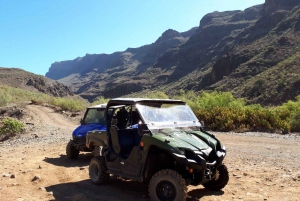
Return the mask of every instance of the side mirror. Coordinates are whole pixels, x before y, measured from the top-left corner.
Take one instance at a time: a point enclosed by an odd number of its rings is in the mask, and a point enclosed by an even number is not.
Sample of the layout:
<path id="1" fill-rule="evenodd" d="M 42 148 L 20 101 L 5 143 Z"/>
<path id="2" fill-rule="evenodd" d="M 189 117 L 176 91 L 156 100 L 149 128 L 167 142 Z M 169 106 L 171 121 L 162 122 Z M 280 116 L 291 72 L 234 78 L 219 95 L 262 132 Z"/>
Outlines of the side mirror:
<path id="1" fill-rule="evenodd" d="M 83 119 L 81 119 L 80 122 L 81 125 L 85 124 L 84 123 Z"/>
<path id="2" fill-rule="evenodd" d="M 146 133 L 150 133 L 149 129 L 147 125 L 148 124 L 140 123 L 142 124 L 138 124 L 138 134 L 141 136 Z"/>

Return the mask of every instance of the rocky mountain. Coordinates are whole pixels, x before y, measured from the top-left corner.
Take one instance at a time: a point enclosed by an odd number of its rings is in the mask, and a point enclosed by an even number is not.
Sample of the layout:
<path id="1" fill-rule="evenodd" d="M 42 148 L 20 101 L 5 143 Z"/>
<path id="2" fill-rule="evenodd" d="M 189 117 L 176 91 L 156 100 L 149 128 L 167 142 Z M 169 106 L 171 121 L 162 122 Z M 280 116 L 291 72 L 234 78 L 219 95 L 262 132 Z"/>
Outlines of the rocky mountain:
<path id="1" fill-rule="evenodd" d="M 137 75 L 143 74 L 146 70 L 154 65 L 157 61 L 159 57 L 172 47 L 180 45 L 184 43 L 196 32 L 197 28 L 192 28 L 191 30 L 181 33 L 170 29 L 164 32 L 154 43 L 136 48 L 129 48 L 123 52 L 117 52 L 110 55 L 104 54 L 87 55 L 71 61 L 63 61 L 52 64 L 46 76 L 52 79 L 58 80 L 71 88 L 74 92 L 79 94 L 83 97 L 91 100 L 99 95 L 103 95 L 109 97 L 115 97 L 143 90 L 144 86 L 143 85 L 144 81 L 147 82 L 148 78 L 143 75 L 136 79 Z"/>
<path id="2" fill-rule="evenodd" d="M 44 76 L 34 74 L 17 68 L 4 68 L 0 67 L 0 85 L 7 85 L 13 87 L 20 88 L 26 90 L 37 92 L 41 92 L 47 94 L 58 97 L 61 97 L 71 95 L 69 96 L 74 95 L 72 91 L 66 86 L 56 81 L 50 79 Z"/>
<path id="3" fill-rule="evenodd" d="M 142 93 L 148 90 L 157 90 L 172 94 L 176 94 L 180 89 L 197 91 L 208 90 L 232 91 L 236 97 L 244 97 L 252 103 L 258 103 L 266 105 L 280 104 L 295 97 L 300 94 L 300 55 L 299 51 L 300 27 L 300 0 L 266 0 L 264 4 L 251 7 L 243 11 L 212 12 L 206 15 L 200 20 L 199 26 L 183 33 L 172 30 L 167 30 L 154 43 L 137 48 L 129 48 L 123 52 L 117 52 L 110 55 L 103 54 L 95 55 L 89 55 L 70 61 L 57 62 L 52 64 L 46 76 L 59 81 L 71 87 L 74 92 L 90 100 L 100 95 L 110 98 L 136 93 Z"/>

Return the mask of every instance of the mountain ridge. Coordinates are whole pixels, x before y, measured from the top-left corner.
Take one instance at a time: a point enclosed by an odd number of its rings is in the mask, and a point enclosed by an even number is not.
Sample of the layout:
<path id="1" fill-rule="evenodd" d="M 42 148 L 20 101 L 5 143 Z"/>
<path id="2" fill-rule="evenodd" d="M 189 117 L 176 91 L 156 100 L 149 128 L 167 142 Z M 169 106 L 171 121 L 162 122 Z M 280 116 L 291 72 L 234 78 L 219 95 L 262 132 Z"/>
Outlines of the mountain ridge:
<path id="1" fill-rule="evenodd" d="M 260 103 L 264 105 L 280 104 L 288 99 L 294 99 L 300 91 L 293 86 L 297 86 L 299 70 L 294 68 L 294 76 L 292 80 L 286 75 L 282 76 L 278 82 L 274 76 L 269 78 L 262 75 L 267 75 L 266 71 L 275 71 L 278 67 L 279 63 L 283 62 L 289 58 L 294 58 L 295 65 L 297 65 L 298 43 L 300 27 L 299 20 L 299 1 L 293 0 L 266 0 L 265 4 L 256 5 L 241 11 L 212 12 L 204 16 L 200 21 L 199 26 L 182 33 L 169 29 L 164 32 L 154 43 L 135 48 L 129 48 L 122 52 L 116 52 L 110 55 L 101 54 L 93 57 L 103 57 L 103 60 L 92 59 L 87 55 L 80 60 L 73 60 L 73 64 L 68 64 L 69 60 L 52 64 L 46 76 L 55 79 L 55 73 L 62 75 L 58 80 L 71 87 L 72 91 L 87 99 L 92 100 L 98 96 L 103 96 L 110 98 L 121 96 L 127 96 L 132 93 L 139 94 L 152 90 L 158 90 L 171 94 L 175 94 L 180 90 L 192 90 L 196 91 L 211 90 L 232 91 L 236 97 L 242 97 L 247 99 L 252 103 Z M 283 82 L 280 92 L 273 87 L 274 92 L 270 97 L 264 85 L 258 87 L 259 93 L 255 93 L 256 83 L 259 79 L 263 79 L 267 86 L 269 82 L 276 86 Z M 291 95 L 284 95 L 288 91 L 296 91 Z M 291 68 L 283 68 L 289 73 Z"/>
<path id="2" fill-rule="evenodd" d="M 49 95 L 57 97 L 72 96 L 74 95 L 72 91 L 66 86 L 63 85 L 63 84 L 53 80 L 41 75 L 37 75 L 18 68 L 6 68 L 0 67 L 0 85 L 6 85 L 11 87 L 20 88 L 26 90 L 37 92 L 41 92 Z"/>

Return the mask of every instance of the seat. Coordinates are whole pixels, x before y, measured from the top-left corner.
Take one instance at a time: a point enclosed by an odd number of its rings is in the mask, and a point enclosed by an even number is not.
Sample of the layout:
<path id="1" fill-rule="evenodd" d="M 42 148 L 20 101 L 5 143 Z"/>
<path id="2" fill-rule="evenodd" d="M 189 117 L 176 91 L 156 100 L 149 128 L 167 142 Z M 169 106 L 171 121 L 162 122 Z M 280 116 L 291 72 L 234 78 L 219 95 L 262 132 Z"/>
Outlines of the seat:
<path id="1" fill-rule="evenodd" d="M 140 117 L 137 111 L 132 111 L 132 120 L 131 124 L 134 125 L 134 124 L 138 124 L 140 120 Z"/>
<path id="2" fill-rule="evenodd" d="M 118 130 L 116 126 L 114 125 L 113 124 L 110 128 L 111 140 L 113 149 L 115 153 L 119 154 L 121 150 L 120 144 L 119 143 Z"/>
<path id="3" fill-rule="evenodd" d="M 124 129 L 126 126 L 128 118 L 128 113 L 124 107 L 122 108 L 121 109 L 121 110 L 117 112 L 116 119 L 117 117 L 117 127 L 120 129 Z"/>
<path id="4" fill-rule="evenodd" d="M 127 130 L 119 130 L 117 126 L 112 125 L 110 129 L 111 139 L 112 145 L 114 152 L 123 158 L 127 158 L 130 154 L 130 153 L 134 146 L 134 139 L 131 132 L 132 129 Z"/>

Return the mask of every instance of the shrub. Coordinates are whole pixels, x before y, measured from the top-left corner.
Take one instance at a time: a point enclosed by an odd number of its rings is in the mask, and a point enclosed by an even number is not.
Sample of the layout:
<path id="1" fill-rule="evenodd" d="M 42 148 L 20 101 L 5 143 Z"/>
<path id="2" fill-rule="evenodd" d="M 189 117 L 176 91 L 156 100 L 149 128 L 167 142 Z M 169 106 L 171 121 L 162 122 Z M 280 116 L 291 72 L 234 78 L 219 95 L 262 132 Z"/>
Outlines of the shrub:
<path id="1" fill-rule="evenodd" d="M 106 103 L 110 100 L 108 99 L 106 99 L 102 96 L 98 97 L 97 97 L 92 104 L 93 105 L 105 104 Z"/>
<path id="2" fill-rule="evenodd" d="M 278 84 L 277 87 L 277 91 L 281 91 L 283 89 L 287 86 L 287 83 L 285 81 L 281 80 Z"/>
<path id="3" fill-rule="evenodd" d="M 5 106 L 12 101 L 12 98 L 9 94 L 5 93 L 0 93 L 0 106 Z"/>
<path id="4" fill-rule="evenodd" d="M 296 101 L 288 101 L 288 102 L 283 104 L 281 108 L 283 108 L 289 110 L 291 114 L 289 120 L 291 131 L 300 131 L 300 96 L 298 96 Z"/>
<path id="5" fill-rule="evenodd" d="M 299 132 L 300 130 L 300 112 L 296 112 L 298 113 L 294 113 L 291 119 L 290 126 L 291 127 L 291 131 Z"/>
<path id="6" fill-rule="evenodd" d="M 0 106 L 5 106 L 10 103 L 14 102 L 15 103 L 34 100 L 32 101 L 39 104 L 50 102 L 51 97 L 52 96 L 37 92 L 33 92 L 25 90 L 19 88 L 15 88 L 8 86 L 4 85 L 0 86 L 0 87 Z"/>
<path id="7" fill-rule="evenodd" d="M 70 98 L 72 97 L 68 97 L 66 98 L 53 98 L 51 102 L 49 103 L 55 106 L 59 107 L 63 110 L 66 110 L 74 112 L 80 111 L 85 109 L 88 103 L 80 99 Z"/>
<path id="8" fill-rule="evenodd" d="M 152 91 L 154 92 L 150 92 L 145 95 L 145 98 L 152 98 L 163 99 L 167 99 L 169 98 L 168 95 L 167 96 L 164 92 L 158 91 Z"/>
<path id="9" fill-rule="evenodd" d="M 289 120 L 291 113 L 288 109 L 279 107 L 275 108 L 263 108 L 259 105 L 253 105 L 241 107 L 232 106 L 230 103 L 228 106 L 224 106 L 202 107 L 194 111 L 199 120 L 205 121 L 206 126 L 208 129 L 222 131 L 269 131 L 274 132 L 283 131 L 289 131 L 290 127 Z"/>
<path id="10" fill-rule="evenodd" d="M 13 118 L 5 118 L 7 119 L 3 119 L 2 122 L 3 126 L 1 127 L 0 128 L 0 136 L 4 136 L 4 138 L 7 138 L 12 137 L 19 133 L 21 133 L 22 129 L 24 128 L 24 124 Z"/>
<path id="11" fill-rule="evenodd" d="M 269 53 L 275 51 L 275 48 L 273 46 L 269 46 L 269 48 L 268 46 L 266 51 Z"/>

